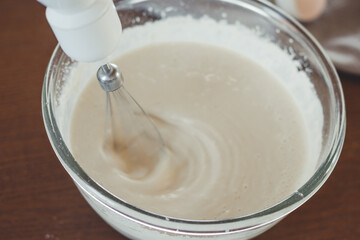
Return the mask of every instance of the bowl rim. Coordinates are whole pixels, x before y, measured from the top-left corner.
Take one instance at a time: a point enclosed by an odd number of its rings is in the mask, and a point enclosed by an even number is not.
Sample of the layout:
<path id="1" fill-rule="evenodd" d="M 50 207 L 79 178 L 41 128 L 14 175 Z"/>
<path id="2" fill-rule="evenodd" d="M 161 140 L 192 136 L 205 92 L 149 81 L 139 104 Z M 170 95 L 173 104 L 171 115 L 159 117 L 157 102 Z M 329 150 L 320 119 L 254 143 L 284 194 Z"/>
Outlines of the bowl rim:
<path id="1" fill-rule="evenodd" d="M 255 0 L 251 5 L 257 4 L 258 7 L 272 15 L 275 14 L 279 16 L 294 28 L 312 44 L 313 51 L 316 51 L 323 63 L 336 96 L 335 107 L 338 113 L 335 120 L 333 136 L 330 149 L 325 159 L 306 183 L 286 199 L 270 207 L 260 211 L 240 217 L 217 220 L 193 220 L 170 217 L 158 214 L 139 208 L 124 201 L 118 198 L 106 190 L 99 184 L 91 178 L 86 173 L 75 160 L 64 142 L 56 122 L 55 118 L 49 90 L 50 83 L 54 69 L 65 55 L 58 44 L 51 57 L 46 70 L 42 91 L 42 111 L 45 128 L 51 144 L 58 158 L 63 166 L 73 179 L 78 187 L 108 208 L 127 218 L 146 226 L 164 231 L 180 234 L 197 235 L 212 235 L 233 233 L 261 227 L 261 226 L 268 225 L 282 218 L 297 208 L 310 198 L 325 182 L 333 170 L 338 160 L 344 141 L 346 124 L 345 107 L 343 92 L 340 81 L 334 66 L 317 40 L 299 23 L 292 17 L 285 13 L 280 9 L 268 2 L 263 0 Z M 247 0 L 214 0 L 238 5 L 242 2 L 250 2 Z M 189 227 L 192 225 L 201 226 L 206 226 L 200 230 Z M 243 224 L 239 227 L 234 227 L 231 223 L 239 223 Z M 136 2 L 145 2 L 149 0 L 136 0 Z M 157 224 L 152 223 L 154 219 L 159 220 Z M 140 214 L 135 218 L 132 213 Z M 210 231 L 211 226 L 216 230 Z M 172 226 L 172 223 L 176 223 L 176 227 Z"/>

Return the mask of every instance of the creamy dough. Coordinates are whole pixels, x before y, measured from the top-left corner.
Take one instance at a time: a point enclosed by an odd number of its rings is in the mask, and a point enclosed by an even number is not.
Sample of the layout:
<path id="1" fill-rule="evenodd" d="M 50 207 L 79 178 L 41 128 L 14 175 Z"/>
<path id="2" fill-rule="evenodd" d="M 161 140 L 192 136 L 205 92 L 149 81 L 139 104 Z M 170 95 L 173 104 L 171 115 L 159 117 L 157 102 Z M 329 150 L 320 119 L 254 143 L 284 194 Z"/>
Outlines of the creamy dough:
<path id="1" fill-rule="evenodd" d="M 70 145 L 73 156 L 87 173 L 105 188 L 120 198 L 136 206 L 155 213 L 173 217 L 189 219 L 223 219 L 241 216 L 264 209 L 282 200 L 295 191 L 302 184 L 301 180 L 305 172 L 305 166 L 309 160 L 309 149 L 304 121 L 292 96 L 274 76 L 256 63 L 228 50 L 204 44 L 179 42 L 151 45 L 138 49 L 120 57 L 115 62 L 123 72 L 126 87 L 144 108 L 152 115 L 164 138 L 168 149 L 144 176 L 135 176 L 124 170 L 122 163 L 133 164 L 127 159 L 123 159 L 116 154 L 109 155 L 104 147 L 105 111 L 105 95 L 94 77 L 80 96 L 72 115 Z"/>

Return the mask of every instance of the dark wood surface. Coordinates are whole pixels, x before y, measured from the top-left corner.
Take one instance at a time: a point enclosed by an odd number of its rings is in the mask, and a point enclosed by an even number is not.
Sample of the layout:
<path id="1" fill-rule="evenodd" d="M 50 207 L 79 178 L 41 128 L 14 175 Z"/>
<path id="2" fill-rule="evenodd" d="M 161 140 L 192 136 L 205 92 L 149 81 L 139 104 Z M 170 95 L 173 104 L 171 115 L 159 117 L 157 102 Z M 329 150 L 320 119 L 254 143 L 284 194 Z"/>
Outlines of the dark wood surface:
<path id="1" fill-rule="evenodd" d="M 41 113 L 40 98 L 44 72 L 56 42 L 44 16 L 44 8 L 34 0 L 0 0 L 0 7 L 0 79 L 0 239 L 9 240 L 23 240 L 56 239 L 61 240 L 125 239 L 111 228 L 88 206 L 55 156 L 45 132 Z M 256 239 L 258 240 L 271 239 L 304 240 L 308 239 L 327 240 L 333 239 L 352 240 L 360 240 L 360 81 L 360 77 L 340 73 L 345 95 L 347 110 L 347 131 L 345 143 L 339 162 L 330 178 L 315 196 L 271 230 Z"/>

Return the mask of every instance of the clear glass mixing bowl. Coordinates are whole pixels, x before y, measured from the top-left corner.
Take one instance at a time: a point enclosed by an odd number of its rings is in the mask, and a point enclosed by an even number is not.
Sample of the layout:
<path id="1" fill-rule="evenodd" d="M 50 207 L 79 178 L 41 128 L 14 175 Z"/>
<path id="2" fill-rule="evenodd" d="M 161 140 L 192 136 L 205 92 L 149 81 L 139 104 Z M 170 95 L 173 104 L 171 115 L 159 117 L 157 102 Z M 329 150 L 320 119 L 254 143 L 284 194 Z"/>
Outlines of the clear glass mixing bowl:
<path id="1" fill-rule="evenodd" d="M 124 28 L 127 28 L 150 21 L 155 21 L 174 16 L 190 15 L 196 18 L 206 15 L 216 20 L 222 20 L 225 16 L 229 23 L 239 22 L 250 28 L 261 30 L 262 34 L 275 42 L 284 50 L 292 51 L 301 63 L 298 71 L 307 71 L 311 69 L 308 73 L 323 108 L 324 124 L 322 131 L 322 148 L 318 158 L 313 160 L 319 163 L 311 178 L 300 188 L 285 200 L 265 210 L 252 214 L 232 219 L 205 221 L 195 221 L 170 218 L 145 211 L 137 207 L 122 201 L 108 192 L 87 175 L 74 159 L 67 147 L 59 130 L 58 119 L 56 112 L 60 105 L 61 88 L 66 84 L 68 71 L 75 63 L 67 57 L 59 47 L 55 49 L 48 66 L 45 77 L 42 95 L 42 108 L 45 125 L 49 139 L 60 161 L 75 183 L 84 197 L 92 207 L 104 220 L 121 233 L 133 239 L 249 239 L 267 230 L 310 198 L 323 184 L 329 176 L 336 164 L 343 145 L 345 129 L 345 112 L 343 95 L 340 83 L 335 69 L 319 44 L 304 28 L 292 18 L 265 1 L 244 0 L 125 0 L 115 2 Z"/>

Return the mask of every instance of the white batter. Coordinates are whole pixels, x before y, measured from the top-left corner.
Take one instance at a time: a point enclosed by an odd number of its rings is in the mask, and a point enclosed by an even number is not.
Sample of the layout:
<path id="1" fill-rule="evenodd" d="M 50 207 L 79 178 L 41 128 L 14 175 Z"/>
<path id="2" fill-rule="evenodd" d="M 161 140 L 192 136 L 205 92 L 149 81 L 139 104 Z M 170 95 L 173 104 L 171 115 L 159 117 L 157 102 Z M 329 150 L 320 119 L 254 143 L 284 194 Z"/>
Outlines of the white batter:
<path id="1" fill-rule="evenodd" d="M 120 57 L 115 63 L 121 68 L 125 79 L 125 86 L 145 109 L 156 118 L 156 122 L 171 152 L 163 156 L 154 166 L 146 167 L 150 172 L 141 177 L 133 175 L 122 168 L 121 162 L 131 165 L 132 163 L 116 154 L 108 154 L 109 149 L 104 148 L 105 94 L 98 84 L 95 78 L 88 84 L 78 99 L 72 117 L 70 136 L 70 147 L 74 157 L 90 176 L 111 192 L 120 198 L 143 209 L 168 216 L 189 219 L 221 219 L 241 216 L 261 210 L 282 200 L 301 186 L 309 159 L 309 145 L 305 122 L 293 97 L 275 77 L 259 65 L 252 61 L 228 50 L 204 44 L 178 42 L 176 43 L 162 43 L 140 48 Z"/>

